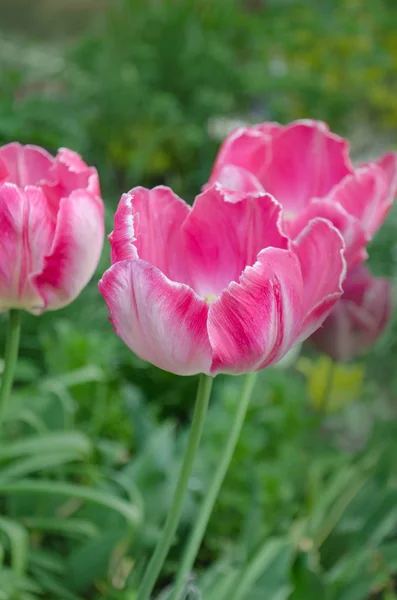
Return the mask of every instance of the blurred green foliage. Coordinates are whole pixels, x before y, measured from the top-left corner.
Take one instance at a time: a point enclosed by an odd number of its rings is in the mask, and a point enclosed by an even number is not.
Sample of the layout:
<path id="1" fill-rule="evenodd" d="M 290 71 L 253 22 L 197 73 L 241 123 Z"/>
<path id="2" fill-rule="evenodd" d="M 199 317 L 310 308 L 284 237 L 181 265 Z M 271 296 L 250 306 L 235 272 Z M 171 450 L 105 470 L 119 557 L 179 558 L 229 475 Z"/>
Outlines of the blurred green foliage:
<path id="1" fill-rule="evenodd" d="M 108 231 L 119 194 L 135 185 L 166 183 L 190 201 L 207 179 L 219 142 L 209 135 L 214 117 L 238 118 L 250 121 L 320 117 L 342 134 L 364 127 L 367 137 L 363 148 L 368 152 L 396 131 L 397 4 L 389 0 L 325 0 L 301 3 L 290 0 L 123 0 L 114 4 L 91 32 L 70 42 L 3 39 L 0 43 L 0 143 L 15 140 L 43 145 L 54 152 L 60 145 L 74 148 L 99 169 L 107 207 Z M 140 574 L 166 515 L 183 449 L 196 381 L 161 372 L 134 357 L 111 332 L 105 305 L 97 293 L 96 281 L 108 264 L 106 246 L 97 277 L 70 308 L 38 318 L 24 316 L 21 354 L 15 390 L 6 423 L 6 437 L 0 443 L 0 600 L 134 600 Z M 330 411 L 321 410 L 321 374 L 327 365 L 307 348 L 304 359 L 288 369 L 267 369 L 260 378 L 240 442 L 208 530 L 185 598 L 211 600 L 393 600 L 397 566 L 396 464 L 397 322 L 395 315 L 387 332 L 367 356 L 338 371 Z M 158 589 L 164 600 L 188 531 L 228 433 L 242 383 L 240 378 L 219 377 L 216 381 L 205 437 L 177 538 Z M 371 269 L 397 280 L 395 238 L 397 215 L 395 209 L 369 249 Z M 4 334 L 4 319 L 0 314 L 0 339 Z"/>

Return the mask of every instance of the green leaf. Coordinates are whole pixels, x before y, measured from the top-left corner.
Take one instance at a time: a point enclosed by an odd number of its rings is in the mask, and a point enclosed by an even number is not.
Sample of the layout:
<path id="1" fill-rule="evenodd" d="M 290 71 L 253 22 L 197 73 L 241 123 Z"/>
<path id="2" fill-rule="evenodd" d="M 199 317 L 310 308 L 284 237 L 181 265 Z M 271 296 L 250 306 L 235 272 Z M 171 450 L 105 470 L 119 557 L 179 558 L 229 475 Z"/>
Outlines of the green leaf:
<path id="1" fill-rule="evenodd" d="M 78 596 L 68 589 L 52 575 L 43 569 L 36 567 L 32 567 L 32 571 L 35 576 L 37 580 L 42 586 L 45 589 L 57 598 L 57 600 L 84 600 L 79 596 Z"/>
<path id="2" fill-rule="evenodd" d="M 6 483 L 16 479 L 20 479 L 26 476 L 39 471 L 64 465 L 70 462 L 81 460 L 83 458 L 77 448 L 77 451 L 60 452 L 56 452 L 48 454 L 37 455 L 30 457 L 15 460 L 14 462 L 0 470 L 0 483 Z"/>
<path id="3" fill-rule="evenodd" d="M 236 579 L 234 591 L 229 598 L 232 600 L 244 600 L 249 597 L 253 599 L 257 597 L 266 598 L 272 598 L 272 600 L 286 600 L 292 590 L 289 578 L 289 570 L 292 562 L 293 554 L 293 548 L 288 540 L 275 538 L 267 541 L 253 558 L 249 562 Z"/>
<path id="4" fill-rule="evenodd" d="M 136 527 L 141 521 L 142 517 L 141 513 L 137 507 L 117 497 L 105 492 L 74 484 L 57 482 L 49 480 L 31 480 L 27 479 L 19 482 L 8 484 L 4 484 L 0 483 L 0 493 L 12 495 L 28 495 L 35 494 L 58 495 L 71 497 L 103 506 L 114 510 L 123 516 L 131 526 Z"/>
<path id="5" fill-rule="evenodd" d="M 53 391 L 62 387 L 71 387 L 91 382 L 101 382 L 104 378 L 104 371 L 96 365 L 87 365 L 83 367 L 54 377 L 50 377 L 40 380 L 40 388 Z"/>
<path id="6" fill-rule="evenodd" d="M 87 520 L 83 519 L 73 518 L 64 519 L 58 518 L 36 517 L 29 517 L 24 519 L 24 525 L 29 529 L 61 534 L 73 538 L 79 539 L 81 538 L 92 537 L 98 534 L 98 528 L 94 524 Z"/>
<path id="7" fill-rule="evenodd" d="M 71 451 L 85 456 L 91 452 L 92 446 L 91 442 L 87 436 L 81 432 L 77 431 L 56 431 L 58 432 L 45 433 L 33 436 L 4 445 L 0 449 L 0 460 L 5 460 L 27 455 L 53 453 L 54 451 L 59 452 L 66 452 Z"/>
<path id="8" fill-rule="evenodd" d="M 5 517 L 0 517 L 0 529 L 6 534 L 9 539 L 10 544 L 11 564 L 13 569 L 17 575 L 23 575 L 26 569 L 27 562 L 28 540 L 28 535 L 26 529 L 18 523 Z"/>
<path id="9" fill-rule="evenodd" d="M 96 580 L 102 579 L 106 580 L 112 556 L 116 547 L 125 536 L 125 530 L 115 530 L 107 531 L 79 546 L 75 551 L 71 553 L 66 562 L 66 566 L 65 577 L 74 591 L 81 593 L 93 585 Z"/>

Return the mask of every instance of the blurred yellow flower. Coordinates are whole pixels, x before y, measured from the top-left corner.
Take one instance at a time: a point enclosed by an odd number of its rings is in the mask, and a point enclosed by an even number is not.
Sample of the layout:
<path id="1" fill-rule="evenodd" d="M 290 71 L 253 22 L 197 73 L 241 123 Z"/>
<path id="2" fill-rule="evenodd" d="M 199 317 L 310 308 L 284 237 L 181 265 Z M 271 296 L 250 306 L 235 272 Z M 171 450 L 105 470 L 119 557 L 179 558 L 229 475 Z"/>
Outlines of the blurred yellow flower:
<path id="1" fill-rule="evenodd" d="M 313 408 L 323 410 L 326 412 L 333 412 L 360 398 L 363 387 L 364 379 L 364 368 L 359 365 L 348 365 L 332 361 L 329 357 L 323 355 L 314 360 L 302 356 L 296 363 L 296 368 L 306 377 L 308 394 L 310 404 Z"/>

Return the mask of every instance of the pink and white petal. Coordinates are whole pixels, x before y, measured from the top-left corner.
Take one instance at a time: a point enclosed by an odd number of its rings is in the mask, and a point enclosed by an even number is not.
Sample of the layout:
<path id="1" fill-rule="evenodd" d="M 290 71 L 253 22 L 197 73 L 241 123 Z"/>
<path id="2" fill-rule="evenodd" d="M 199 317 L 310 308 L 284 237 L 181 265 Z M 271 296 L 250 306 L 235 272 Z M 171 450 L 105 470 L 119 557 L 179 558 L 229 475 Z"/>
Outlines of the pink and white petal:
<path id="1" fill-rule="evenodd" d="M 270 146 L 271 136 L 263 133 L 258 129 L 254 127 L 239 128 L 229 135 L 223 143 L 216 158 L 214 166 L 209 182 L 211 184 L 219 180 L 219 174 L 222 168 L 226 165 L 232 165 L 242 168 L 251 173 L 261 182 L 261 176 L 270 159 Z"/>
<path id="2" fill-rule="evenodd" d="M 216 182 L 225 188 L 232 191 L 237 194 L 264 192 L 265 191 L 256 176 L 245 169 L 231 164 L 222 165 L 217 172 Z M 215 178 L 211 178 L 210 182 L 204 185 L 202 189 L 205 191 L 212 187 L 215 182 Z"/>
<path id="3" fill-rule="evenodd" d="M 361 225 L 358 219 L 351 215 L 340 205 L 336 202 L 333 202 L 327 198 L 323 200 L 315 200 L 309 204 L 307 208 L 293 221 L 287 223 L 288 227 L 288 234 L 294 239 L 303 231 L 310 221 L 319 217 L 330 221 L 339 231 L 344 239 L 345 247 L 344 257 L 349 268 L 361 262 L 367 258 L 366 246 L 370 238 Z"/>
<path id="4" fill-rule="evenodd" d="M 138 258 L 138 253 L 135 244 L 136 240 L 134 226 L 134 215 L 132 203 L 133 197 L 130 192 L 122 195 L 115 214 L 113 231 L 109 234 L 108 238 L 111 246 L 111 260 L 112 264 L 127 259 L 133 259 Z"/>
<path id="5" fill-rule="evenodd" d="M 218 296 L 231 281 L 237 281 L 246 266 L 254 264 L 258 254 L 262 249 L 268 246 L 287 248 L 289 239 L 281 233 L 280 224 L 281 207 L 271 196 L 264 194 L 230 195 L 227 190 L 217 184 L 196 197 L 191 213 L 185 221 L 183 228 L 186 252 L 186 261 L 189 266 L 192 286 L 199 295 L 207 297 Z"/>
<path id="6" fill-rule="evenodd" d="M 272 159 L 260 180 L 267 192 L 271 193 L 283 206 L 287 211 L 297 215 L 309 202 L 314 197 L 323 197 L 340 181 L 353 170 L 349 157 L 349 149 L 348 142 L 330 132 L 323 122 L 305 120 L 292 123 L 272 139 L 271 150 Z"/>
<path id="7" fill-rule="evenodd" d="M 22 145 L 17 142 L 13 142 L 4 146 L 0 147 L 0 160 L 5 166 L 8 172 L 8 176 L 7 181 L 23 187 L 27 185 L 33 185 L 38 184 L 44 180 L 52 180 L 51 170 L 54 162 L 54 158 L 50 154 L 40 147 L 32 145 Z"/>
<path id="8" fill-rule="evenodd" d="M 95 196 L 100 197 L 101 194 L 97 170 L 93 167 L 89 167 L 82 159 L 80 155 L 70 149 L 64 148 L 60 148 L 55 158 L 55 162 L 54 169 L 58 179 L 65 191 L 64 195 L 67 195 L 76 189 L 85 189 Z"/>
<path id="9" fill-rule="evenodd" d="M 189 286 L 171 281 L 155 267 L 142 259 L 119 261 L 106 271 L 99 284 L 99 290 L 107 304 L 116 333 L 125 342 L 127 346 L 141 358 L 164 370 L 180 375 L 190 375 L 201 373 L 209 374 L 211 365 L 212 355 L 207 330 L 208 305 Z"/>
<path id="10" fill-rule="evenodd" d="M 54 239 L 50 250 L 45 259 L 44 267 L 41 273 L 37 273 L 33 280 L 44 300 L 45 310 L 54 310 L 66 306 L 76 298 L 89 281 L 94 273 L 99 260 L 104 240 L 104 229 L 103 204 L 88 192 L 81 190 L 77 190 L 61 200 L 56 225 Z"/>
<path id="11" fill-rule="evenodd" d="M 300 340 L 304 340 L 310 335 L 321 325 L 343 293 L 342 285 L 346 274 L 346 263 L 344 257 L 344 244 L 342 236 L 336 228 L 328 221 L 319 218 L 311 221 L 308 225 L 292 243 L 301 265 L 303 281 L 304 299 L 304 318 L 301 332 Z"/>
<path id="12" fill-rule="evenodd" d="M 358 169 L 352 174 L 347 176 L 337 185 L 336 185 L 326 197 L 326 201 L 337 203 L 341 206 L 349 213 L 358 219 L 365 231 L 371 236 L 379 227 L 381 223 L 385 218 L 385 214 L 389 207 L 385 202 L 388 191 L 387 180 L 381 168 L 375 164 L 369 164 L 364 167 Z"/>
<path id="13" fill-rule="evenodd" d="M 223 372 L 238 374 L 263 368 L 280 360 L 295 343 L 300 332 L 302 320 L 302 306 L 303 284 L 299 261 L 294 254 L 286 250 L 268 248 L 259 253 L 257 262 L 251 267 L 247 267 L 242 274 L 239 283 L 232 282 L 210 306 L 208 318 L 208 332 L 213 352 L 212 374 Z"/>
<path id="14" fill-rule="evenodd" d="M 6 183 L 0 187 L 0 310 L 5 310 L 11 308 L 22 308 L 33 313 L 40 311 L 44 303 L 42 298 L 32 279 L 32 274 L 42 269 L 44 264 L 44 258 L 50 249 L 54 233 L 53 224 L 49 215 L 45 197 L 40 188 L 32 187 L 20 188 L 13 184 Z"/>
<path id="15" fill-rule="evenodd" d="M 150 190 L 142 187 L 136 187 L 122 197 L 116 212 L 114 223 L 114 230 L 110 237 L 112 248 L 112 263 L 128 258 L 135 258 L 135 251 L 139 257 L 155 266 L 172 280 L 188 284 L 181 228 L 190 211 L 190 207 L 167 187 L 159 186 Z"/>

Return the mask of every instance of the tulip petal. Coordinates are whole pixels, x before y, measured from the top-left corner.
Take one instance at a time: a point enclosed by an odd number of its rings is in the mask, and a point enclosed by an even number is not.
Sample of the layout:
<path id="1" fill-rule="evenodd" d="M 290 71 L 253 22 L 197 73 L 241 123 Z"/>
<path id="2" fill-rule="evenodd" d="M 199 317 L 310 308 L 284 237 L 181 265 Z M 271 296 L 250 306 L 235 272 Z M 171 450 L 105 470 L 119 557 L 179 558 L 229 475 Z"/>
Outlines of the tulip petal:
<path id="1" fill-rule="evenodd" d="M 390 152 L 381 157 L 376 163 L 381 168 L 386 180 L 386 192 L 383 205 L 383 219 L 386 216 L 397 194 L 397 152 Z M 382 222 L 382 211 L 378 220 L 380 225 Z"/>
<path id="2" fill-rule="evenodd" d="M 337 135 L 331 133 L 325 123 L 313 121 L 297 121 L 286 127 L 271 140 L 272 158 L 261 179 L 264 189 L 275 197 L 287 211 L 297 215 L 307 204 L 314 197 L 322 198 L 344 177 L 352 171 L 352 167 L 348 158 L 348 143 Z"/>
<path id="3" fill-rule="evenodd" d="M 182 258 L 184 253 L 181 229 L 182 225 L 190 211 L 190 207 L 167 187 L 161 186 L 149 190 L 138 186 L 122 196 L 114 220 L 114 230 L 109 237 L 112 248 L 112 263 L 129 258 L 140 258 L 154 265 L 168 277 L 174 281 L 189 283 L 187 279 L 185 262 Z"/>
<path id="4" fill-rule="evenodd" d="M 187 258 L 192 286 L 199 295 L 207 297 L 218 296 L 231 281 L 237 281 L 245 267 L 255 263 L 258 253 L 265 247 L 270 246 L 287 249 L 289 239 L 281 233 L 279 224 L 281 212 L 281 207 L 270 195 L 264 194 L 237 196 L 231 195 L 223 188 L 217 184 L 197 197 L 192 210 L 185 222 L 183 228 L 185 238 Z"/>
<path id="5" fill-rule="evenodd" d="M 56 225 L 55 233 L 52 247 L 45 259 L 43 271 L 35 277 L 34 281 L 44 300 L 46 310 L 54 310 L 67 305 L 78 295 L 91 278 L 99 261 L 104 239 L 103 205 L 101 201 L 86 191 L 76 190 L 71 193 L 69 197 L 61 199 Z"/>
<path id="6" fill-rule="evenodd" d="M 259 253 L 257 262 L 244 270 L 238 283 L 232 282 L 210 306 L 208 318 L 208 332 L 213 352 L 213 360 L 211 370 L 213 374 L 221 372 L 241 373 L 265 367 L 282 358 L 295 342 L 301 326 L 303 285 L 299 261 L 294 254 L 286 250 L 267 248 Z"/>
<path id="7" fill-rule="evenodd" d="M 9 176 L 9 173 L 5 163 L 0 156 L 0 184 L 1 184 L 6 181 Z"/>
<path id="8" fill-rule="evenodd" d="M 343 292 L 342 284 L 346 274 L 346 264 L 344 258 L 344 244 L 342 236 L 336 228 L 328 221 L 319 218 L 310 222 L 309 224 L 292 244 L 300 261 L 303 279 L 304 303 L 304 317 L 300 339 L 302 340 L 312 334 L 324 321 Z"/>
<path id="9" fill-rule="evenodd" d="M 354 216 L 360 223 L 363 229 L 371 236 L 380 226 L 383 221 L 390 206 L 385 202 L 388 191 L 387 180 L 381 168 L 375 164 L 370 164 L 366 166 L 358 169 L 352 174 L 347 176 L 337 185 L 336 185 L 326 197 L 326 201 L 341 205 L 349 214 Z"/>
<path id="10" fill-rule="evenodd" d="M 116 333 L 139 357 L 150 362 L 160 368 L 181 375 L 190 375 L 198 373 L 209 373 L 211 364 L 211 349 L 207 332 L 207 321 L 208 307 L 205 301 L 197 296 L 193 290 L 186 285 L 172 282 L 155 267 L 145 261 L 138 259 L 118 262 L 107 271 L 99 283 L 99 289 L 107 304 Z"/>
<path id="11" fill-rule="evenodd" d="M 226 164 L 218 168 L 216 176 L 212 177 L 209 183 L 205 184 L 202 189 L 205 191 L 210 188 L 211 188 L 214 183 L 218 183 L 229 190 L 235 191 L 237 194 L 242 193 L 249 193 L 264 192 L 265 190 L 256 176 L 244 168 L 229 164 Z"/>
<path id="12" fill-rule="evenodd" d="M 14 183 L 22 187 L 29 185 L 34 185 L 40 183 L 45 180 L 52 181 L 53 177 L 51 171 L 54 161 L 53 157 L 42 148 L 32 145 L 22 145 L 17 142 L 14 142 L 0 147 L 0 160 L 8 171 L 7 181 Z"/>
<path id="13" fill-rule="evenodd" d="M 95 196 L 100 196 L 100 188 L 98 175 L 95 167 L 90 167 L 84 162 L 79 154 L 67 148 L 60 148 L 55 158 L 54 170 L 63 189 L 63 195 L 69 195 L 73 190 L 80 189 L 86 189 Z"/>
<path id="14" fill-rule="evenodd" d="M 337 361 L 347 361 L 369 348 L 382 333 L 390 317 L 392 309 L 391 294 L 391 285 L 389 279 L 378 277 L 373 277 L 365 267 L 359 265 L 349 273 L 344 283 L 344 294 L 322 326 L 314 334 L 311 339 L 319 350 L 323 351 Z"/>
<path id="15" fill-rule="evenodd" d="M 348 266 L 351 267 L 367 258 L 367 253 L 365 248 L 369 240 L 369 236 L 364 230 L 357 218 L 351 215 L 337 202 L 332 201 L 328 196 L 323 200 L 315 200 L 309 204 L 295 220 L 287 223 L 287 230 L 292 238 L 296 238 L 307 225 L 312 220 L 319 217 L 330 221 L 339 231 L 344 239 L 345 247 L 345 259 Z"/>
<path id="16" fill-rule="evenodd" d="M 233 133 L 228 136 L 222 145 L 216 159 L 209 183 L 212 184 L 219 180 L 220 173 L 225 165 L 232 165 L 236 167 L 240 167 L 253 174 L 259 180 L 269 161 L 271 156 L 270 144 L 271 134 L 276 126 L 272 125 L 266 133 L 254 127 L 237 128 Z"/>
<path id="17" fill-rule="evenodd" d="M 50 249 L 54 233 L 54 228 L 49 213 L 45 196 L 40 188 L 26 186 L 23 190 L 12 183 L 5 183 L 0 188 L 0 310 L 5 310 L 9 308 L 23 308 L 30 312 L 35 313 L 39 312 L 43 306 L 44 302 L 33 280 L 33 275 L 42 270 L 44 263 L 44 258 Z"/>

